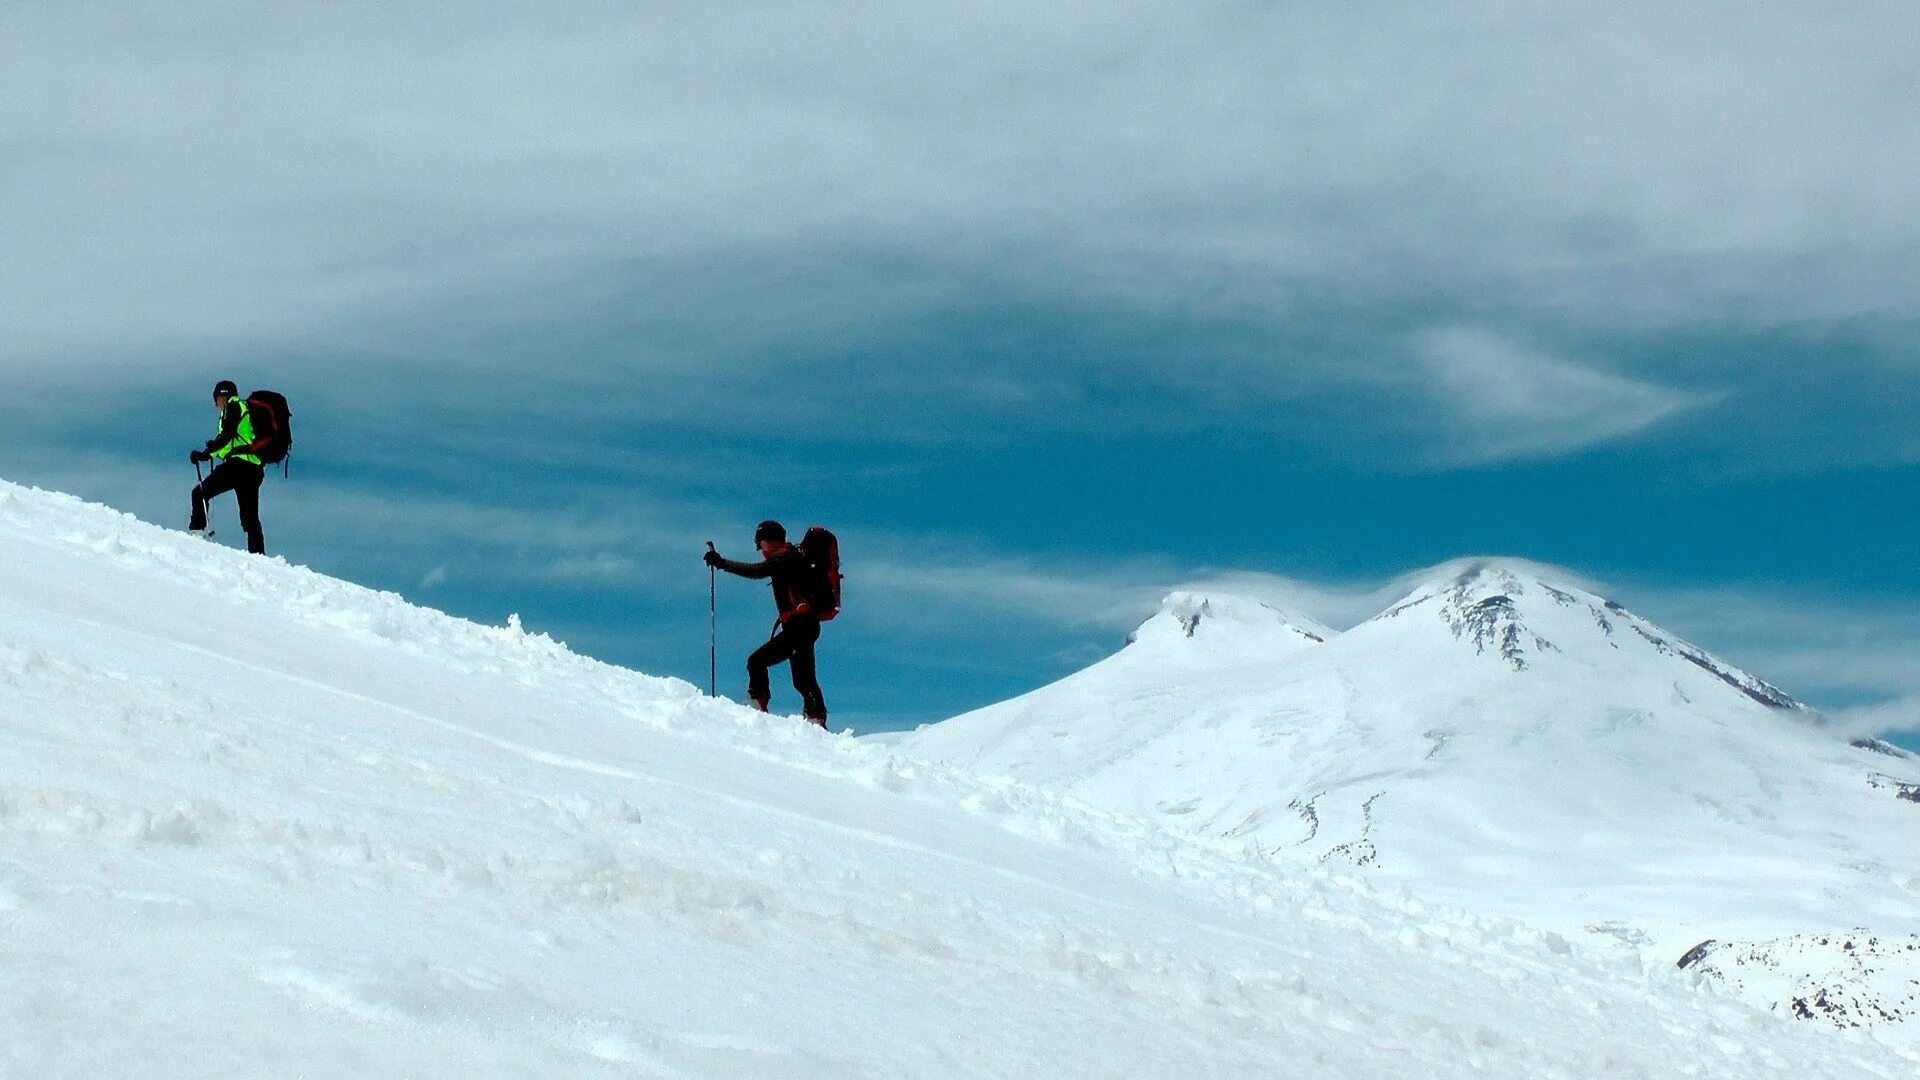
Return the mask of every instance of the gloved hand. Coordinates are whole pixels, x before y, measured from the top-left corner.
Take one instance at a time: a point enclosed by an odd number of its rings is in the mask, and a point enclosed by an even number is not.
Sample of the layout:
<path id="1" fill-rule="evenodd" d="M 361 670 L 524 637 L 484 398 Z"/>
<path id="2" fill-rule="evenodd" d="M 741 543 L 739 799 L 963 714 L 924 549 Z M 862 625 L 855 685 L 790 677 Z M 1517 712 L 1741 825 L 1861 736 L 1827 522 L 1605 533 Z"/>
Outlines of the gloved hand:
<path id="1" fill-rule="evenodd" d="M 710 547 L 703 556 L 703 560 L 708 567 L 717 567 L 725 560 L 716 551 Z"/>
<path id="2" fill-rule="evenodd" d="M 208 452 L 204 450 L 195 450 L 190 453 L 190 461 L 195 464 L 211 461 L 213 456 Z"/>
<path id="3" fill-rule="evenodd" d="M 204 445 L 204 449 L 210 456 L 220 445 L 221 440 L 216 437 L 207 441 Z"/>

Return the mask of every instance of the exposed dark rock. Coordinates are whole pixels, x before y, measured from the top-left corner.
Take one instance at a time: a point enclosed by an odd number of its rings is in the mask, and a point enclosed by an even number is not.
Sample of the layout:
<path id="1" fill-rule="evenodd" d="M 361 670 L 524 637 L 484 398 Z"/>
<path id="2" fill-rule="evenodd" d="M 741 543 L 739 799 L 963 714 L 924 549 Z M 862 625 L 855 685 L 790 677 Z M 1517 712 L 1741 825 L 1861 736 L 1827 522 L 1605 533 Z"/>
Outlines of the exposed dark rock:
<path id="1" fill-rule="evenodd" d="M 1803 708 L 1799 703 L 1774 686 L 1752 676 L 1740 677 L 1720 666 L 1709 657 L 1704 654 L 1689 648 L 1679 648 L 1678 653 L 1681 657 L 1713 675 L 1756 702 L 1774 709 L 1790 710 Z"/>
<path id="2" fill-rule="evenodd" d="M 1908 782 L 1895 777 L 1877 773 L 1869 775 L 1868 782 L 1871 787 L 1878 790 L 1890 790 L 1899 799 L 1920 804 L 1920 783 Z"/>
<path id="3" fill-rule="evenodd" d="M 1538 651 L 1559 651 L 1553 644 L 1523 628 L 1515 603 L 1510 595 L 1501 594 L 1484 598 L 1465 607 L 1449 621 L 1453 632 L 1460 639 L 1470 641 L 1482 655 L 1491 647 L 1517 671 L 1527 669 L 1526 641 L 1530 640 Z M 1468 597 L 1456 595 L 1454 602 L 1464 604 Z"/>
<path id="4" fill-rule="evenodd" d="M 1435 597 L 1431 594 L 1401 603 L 1381 614 L 1380 618 L 1395 618 L 1407 611 L 1432 601 Z"/>
<path id="5" fill-rule="evenodd" d="M 1703 652 L 1650 631 L 1636 622 L 1632 628 L 1637 635 L 1655 647 L 1662 655 L 1677 656 L 1714 676 L 1732 688 L 1760 704 L 1780 710 L 1802 710 L 1804 706 L 1782 691 L 1761 679 L 1730 670 Z"/>
<path id="6" fill-rule="evenodd" d="M 1369 837 L 1374 824 L 1373 807 L 1378 800 L 1384 797 L 1385 792 L 1377 792 L 1366 800 L 1362 807 L 1363 820 L 1361 832 L 1354 840 L 1335 846 L 1323 855 L 1321 861 L 1326 862 L 1338 857 L 1348 859 L 1356 868 L 1378 864 L 1378 850 Z"/>
<path id="7" fill-rule="evenodd" d="M 1308 826 L 1308 834 L 1294 846 L 1308 843 L 1317 837 L 1321 824 L 1315 804 L 1325 795 L 1324 791 L 1316 794 L 1304 802 L 1296 798 L 1289 803 L 1288 808 L 1299 814 Z"/>
<path id="8" fill-rule="evenodd" d="M 1699 962 L 1717 945 L 1715 939 L 1707 939 L 1693 947 L 1678 961 L 1677 966 L 1682 969 L 1688 968 Z"/>
<path id="9" fill-rule="evenodd" d="M 1607 637 L 1611 638 L 1614 633 L 1614 624 L 1608 616 L 1606 608 L 1591 608 L 1596 624 Z"/>
<path id="10" fill-rule="evenodd" d="M 1849 935 L 1811 934 L 1747 943 L 1704 941 L 1681 958 L 1678 966 L 1772 1002 L 1772 1007 L 1800 1019 L 1821 1021 L 1843 1028 L 1858 1028 L 1910 1020 L 1920 1013 L 1920 937 L 1882 937 L 1861 929 Z"/>
<path id="11" fill-rule="evenodd" d="M 1849 745 L 1853 747 L 1901 759 L 1910 758 L 1914 755 L 1906 751 L 1882 740 L 1862 737 L 1852 740 Z"/>
<path id="12" fill-rule="evenodd" d="M 1664 638 L 1648 632 L 1644 627 L 1636 624 L 1631 627 L 1637 635 L 1654 646 L 1663 655 L 1673 655 L 1674 650 L 1671 642 Z"/>

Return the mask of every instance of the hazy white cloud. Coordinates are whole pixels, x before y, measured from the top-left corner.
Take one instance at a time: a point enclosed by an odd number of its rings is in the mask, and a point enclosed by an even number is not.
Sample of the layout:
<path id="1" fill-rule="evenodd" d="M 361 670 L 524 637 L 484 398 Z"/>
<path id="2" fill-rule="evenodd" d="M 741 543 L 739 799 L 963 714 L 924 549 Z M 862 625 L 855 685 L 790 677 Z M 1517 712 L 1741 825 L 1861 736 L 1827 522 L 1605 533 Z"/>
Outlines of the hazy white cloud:
<path id="1" fill-rule="evenodd" d="M 883 538 L 863 561 L 858 578 L 851 583 L 895 618 L 936 623 L 950 620 L 955 610 L 990 619 L 1015 618 L 1046 625 L 1114 632 L 1116 640 L 1154 610 L 1172 574 L 1149 559 L 1107 560 L 1094 572 L 1062 562 L 1055 564 L 985 553 L 955 554 L 938 542 Z"/>
<path id="2" fill-rule="evenodd" d="M 1381 611 L 1406 592 L 1401 582 L 1314 580 L 1278 574 L 1252 571 L 1202 572 L 1179 582 L 1178 588 L 1197 591 L 1216 591 L 1255 599 L 1289 613 L 1297 612 L 1333 629 L 1346 629 Z"/>
<path id="3" fill-rule="evenodd" d="M 1846 734 L 1857 737 L 1862 736 L 1876 737 L 1890 733 L 1920 736 L 1920 695 L 1875 703 L 1832 709 L 1829 714 Z"/>
<path id="4" fill-rule="evenodd" d="M 1444 426 L 1442 453 L 1447 464 L 1472 464 L 1519 458 L 1553 457 L 1632 436 L 1683 413 L 1710 405 L 1725 395 L 1678 390 L 1579 365 L 1565 359 L 1529 349 L 1485 330 L 1458 328 L 1430 332 L 1418 343 L 1429 388 Z"/>

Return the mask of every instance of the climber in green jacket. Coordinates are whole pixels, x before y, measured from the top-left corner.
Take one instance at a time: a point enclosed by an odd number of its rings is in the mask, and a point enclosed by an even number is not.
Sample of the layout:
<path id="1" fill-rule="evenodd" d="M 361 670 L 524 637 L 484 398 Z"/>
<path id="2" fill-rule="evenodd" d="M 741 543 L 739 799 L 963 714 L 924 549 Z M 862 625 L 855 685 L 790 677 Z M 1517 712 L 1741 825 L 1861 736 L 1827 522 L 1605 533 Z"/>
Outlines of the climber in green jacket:
<path id="1" fill-rule="evenodd" d="M 265 554 L 264 536 L 259 518 L 259 494 L 264 478 L 264 467 L 258 454 L 253 452 L 256 436 L 246 400 L 240 397 L 234 382 L 222 380 L 213 390 L 213 401 L 222 416 L 218 433 L 203 449 L 193 451 L 189 458 L 195 463 L 218 460 L 219 464 L 193 490 L 189 532 L 210 538 L 207 511 L 208 500 L 229 490 L 235 493 L 241 524 L 247 536 L 249 553 Z"/>

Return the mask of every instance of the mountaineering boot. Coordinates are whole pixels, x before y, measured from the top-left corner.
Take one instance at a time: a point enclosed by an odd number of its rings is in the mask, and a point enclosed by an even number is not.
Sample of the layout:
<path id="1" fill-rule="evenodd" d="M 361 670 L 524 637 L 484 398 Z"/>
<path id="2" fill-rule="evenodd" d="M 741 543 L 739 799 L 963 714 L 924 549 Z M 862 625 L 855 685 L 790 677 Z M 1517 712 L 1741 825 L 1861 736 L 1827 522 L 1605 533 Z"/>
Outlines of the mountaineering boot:
<path id="1" fill-rule="evenodd" d="M 189 529 L 188 534 L 211 542 L 214 538 L 214 531 L 210 528 L 204 528 L 200 529 Z"/>
<path id="2" fill-rule="evenodd" d="M 758 711 L 764 713 L 769 712 L 769 699 L 755 698 L 750 698 L 748 702 Z"/>
<path id="3" fill-rule="evenodd" d="M 824 731 L 827 730 L 827 722 L 824 714 L 817 715 L 809 711 L 804 717 L 808 722 Z"/>

